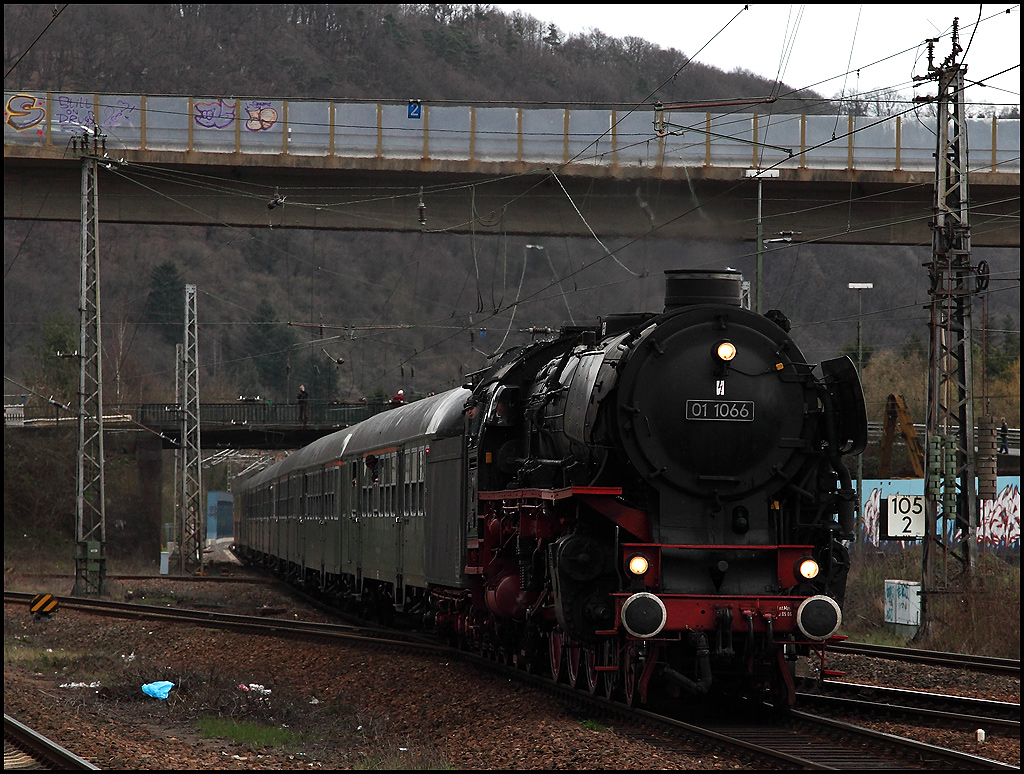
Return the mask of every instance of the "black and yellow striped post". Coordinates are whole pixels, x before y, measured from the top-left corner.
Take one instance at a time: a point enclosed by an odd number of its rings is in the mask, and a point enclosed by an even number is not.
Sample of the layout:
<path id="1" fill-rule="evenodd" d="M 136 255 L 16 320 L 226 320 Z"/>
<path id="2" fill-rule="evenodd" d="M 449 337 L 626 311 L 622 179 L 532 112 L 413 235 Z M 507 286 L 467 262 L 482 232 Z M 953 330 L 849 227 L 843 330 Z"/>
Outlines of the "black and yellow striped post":
<path id="1" fill-rule="evenodd" d="M 58 605 L 58 598 L 48 593 L 36 595 L 30 605 L 30 609 L 33 614 L 37 616 L 49 616 L 57 611 Z"/>

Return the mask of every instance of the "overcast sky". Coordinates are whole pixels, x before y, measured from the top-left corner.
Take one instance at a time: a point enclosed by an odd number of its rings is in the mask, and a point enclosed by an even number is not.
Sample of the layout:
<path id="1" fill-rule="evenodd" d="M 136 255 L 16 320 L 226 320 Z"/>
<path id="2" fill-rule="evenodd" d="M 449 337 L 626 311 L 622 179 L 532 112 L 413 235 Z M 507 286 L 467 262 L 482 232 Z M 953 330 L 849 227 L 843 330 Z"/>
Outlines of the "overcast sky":
<path id="1" fill-rule="evenodd" d="M 564 33 L 571 34 L 597 29 L 612 37 L 638 36 L 665 48 L 674 48 L 699 61 L 727 71 L 740 67 L 772 80 L 779 79 L 795 88 L 812 88 L 825 96 L 890 87 L 906 94 L 914 93 L 912 76 L 927 73 L 926 38 L 942 37 L 935 47 L 937 64 L 951 52 L 950 32 L 954 17 L 959 17 L 968 81 L 986 79 L 987 87 L 973 86 L 968 89 L 968 102 L 1020 105 L 1020 5 L 853 4 L 764 5 L 720 4 L 672 4 L 497 4 L 504 12 L 519 10 L 542 21 L 555 23 Z M 930 90 L 919 88 L 917 94 L 935 93 L 933 83 Z M 1008 73 L 994 78 L 996 73 L 1009 69 Z"/>

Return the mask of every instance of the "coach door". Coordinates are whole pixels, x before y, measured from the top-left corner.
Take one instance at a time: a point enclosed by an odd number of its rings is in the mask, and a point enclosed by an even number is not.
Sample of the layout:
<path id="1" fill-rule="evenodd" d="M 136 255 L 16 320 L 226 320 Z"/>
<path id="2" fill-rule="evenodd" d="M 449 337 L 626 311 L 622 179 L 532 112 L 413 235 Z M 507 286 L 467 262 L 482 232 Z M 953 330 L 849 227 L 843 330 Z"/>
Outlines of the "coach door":
<path id="1" fill-rule="evenodd" d="M 379 531 L 379 540 L 376 545 L 380 549 L 375 562 L 379 580 L 395 584 L 396 597 L 399 596 L 401 581 L 401 520 L 397 502 L 398 480 L 398 457 L 396 451 L 389 451 L 380 456 L 380 472 L 376 485 L 378 489 L 379 511 L 375 526 Z"/>
<path id="2" fill-rule="evenodd" d="M 427 537 L 426 533 L 424 491 L 425 493 L 425 467 L 426 447 L 422 445 L 417 447 L 405 449 L 401 468 L 402 518 L 400 551 L 402 579 L 405 586 L 426 587 L 426 579 L 424 562 Z"/>
<path id="3" fill-rule="evenodd" d="M 340 488 L 342 482 L 341 465 L 336 463 L 324 470 L 324 492 L 320 539 L 322 543 L 322 562 L 323 576 L 321 580 L 322 586 L 326 583 L 326 577 L 335 576 L 340 572 L 340 525 L 339 516 L 344 494 Z"/>
<path id="4" fill-rule="evenodd" d="M 285 477 L 278 480 L 275 490 L 275 506 L 271 525 L 270 546 L 275 565 L 274 569 L 278 568 L 283 560 L 285 543 L 283 539 L 284 525 L 288 511 L 288 479 Z"/>
<path id="5" fill-rule="evenodd" d="M 429 451 L 426 455 L 424 501 L 425 511 L 430 516 L 425 531 L 429 537 L 424 546 L 425 575 L 428 582 L 452 586 L 465 586 L 464 572 L 467 540 L 465 490 L 465 461 L 462 436 L 452 438 L 438 439 L 431 442 Z"/>
<path id="6" fill-rule="evenodd" d="M 361 583 L 362 571 L 362 522 L 364 518 L 364 497 L 367 472 L 357 457 L 351 465 L 346 462 L 346 479 L 348 491 L 347 502 L 346 526 L 343 541 L 343 571 L 355 578 L 357 587 Z"/>
<path id="7" fill-rule="evenodd" d="M 306 475 L 305 506 L 303 513 L 303 527 L 301 531 L 300 552 L 304 559 L 304 574 L 307 581 L 312 575 L 320 579 L 323 573 L 324 557 L 324 544 L 323 540 L 324 524 L 324 486 L 325 470 L 319 469 Z"/>
<path id="8" fill-rule="evenodd" d="M 304 476 L 300 474 L 291 474 L 289 478 L 289 511 L 286 523 L 286 540 L 287 549 L 285 555 L 289 564 L 287 569 L 289 573 L 293 573 L 296 567 L 301 566 L 302 559 L 300 543 L 300 520 L 303 514 L 304 506 Z"/>

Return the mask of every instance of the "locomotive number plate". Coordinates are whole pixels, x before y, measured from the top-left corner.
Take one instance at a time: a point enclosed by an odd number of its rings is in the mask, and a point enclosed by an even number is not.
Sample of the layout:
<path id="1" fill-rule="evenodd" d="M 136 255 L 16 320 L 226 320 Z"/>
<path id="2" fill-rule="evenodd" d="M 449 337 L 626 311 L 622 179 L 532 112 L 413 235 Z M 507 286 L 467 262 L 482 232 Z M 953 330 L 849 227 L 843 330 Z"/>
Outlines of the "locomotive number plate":
<path id="1" fill-rule="evenodd" d="M 754 421 L 754 401 L 746 401 L 688 400 L 686 404 L 686 419 L 693 420 L 740 421 Z"/>

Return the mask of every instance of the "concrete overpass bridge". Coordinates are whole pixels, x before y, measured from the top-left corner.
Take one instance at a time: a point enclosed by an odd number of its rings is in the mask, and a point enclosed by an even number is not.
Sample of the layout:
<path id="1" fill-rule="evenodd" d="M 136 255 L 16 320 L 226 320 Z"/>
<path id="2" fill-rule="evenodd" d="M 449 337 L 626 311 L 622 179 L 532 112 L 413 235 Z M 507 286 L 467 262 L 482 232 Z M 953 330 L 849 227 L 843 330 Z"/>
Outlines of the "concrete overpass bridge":
<path id="1" fill-rule="evenodd" d="M 784 231 L 799 232 L 795 240 L 856 244 L 930 245 L 936 121 L 907 115 L 890 118 L 680 110 L 495 106 L 384 102 L 349 102 L 5 91 L 4 160 L 4 219 L 80 220 L 81 173 L 76 147 L 84 133 L 98 126 L 110 164 L 100 177 L 100 220 L 113 223 L 569 236 L 755 239 L 759 202 L 765 237 Z M 977 246 L 1020 247 L 1020 121 L 989 118 L 969 121 L 972 242 Z"/>

